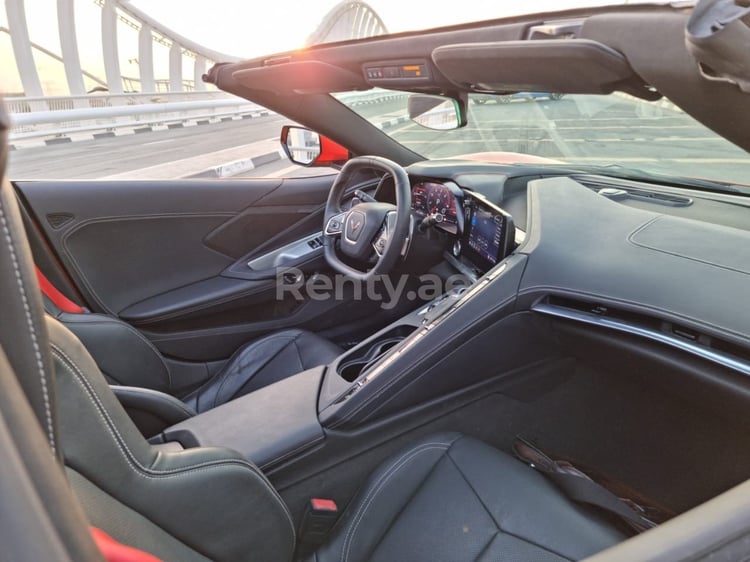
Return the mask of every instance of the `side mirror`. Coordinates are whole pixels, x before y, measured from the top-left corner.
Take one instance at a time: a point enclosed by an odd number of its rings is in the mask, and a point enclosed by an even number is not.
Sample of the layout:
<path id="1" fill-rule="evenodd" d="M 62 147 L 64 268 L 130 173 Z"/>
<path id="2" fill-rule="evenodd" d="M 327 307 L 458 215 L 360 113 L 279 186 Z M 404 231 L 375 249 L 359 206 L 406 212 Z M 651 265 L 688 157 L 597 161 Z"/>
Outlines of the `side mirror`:
<path id="1" fill-rule="evenodd" d="M 308 167 L 328 167 L 342 165 L 350 158 L 349 150 L 328 138 L 308 129 L 302 127 L 285 125 L 282 129 L 280 138 L 281 144 L 289 160 L 296 164 Z"/>
<path id="2" fill-rule="evenodd" d="M 453 98 L 434 95 L 420 94 L 411 94 L 408 99 L 408 113 L 411 120 L 424 127 L 435 130 L 450 130 L 462 127 L 467 124 L 466 113 L 466 104 L 468 96 Z"/>

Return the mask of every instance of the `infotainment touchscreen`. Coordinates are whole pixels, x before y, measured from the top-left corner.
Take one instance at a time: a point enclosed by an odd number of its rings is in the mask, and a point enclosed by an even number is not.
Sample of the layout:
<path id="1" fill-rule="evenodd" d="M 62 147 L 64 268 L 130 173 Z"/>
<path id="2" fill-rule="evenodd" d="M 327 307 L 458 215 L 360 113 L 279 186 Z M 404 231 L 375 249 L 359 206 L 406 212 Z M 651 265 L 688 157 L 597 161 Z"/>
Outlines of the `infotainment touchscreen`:
<path id="1" fill-rule="evenodd" d="M 510 252 L 515 236 L 515 231 L 511 217 L 500 209 L 474 196 L 472 204 L 467 209 L 466 225 L 463 240 L 462 255 L 482 270 L 486 271 L 492 268 Z"/>

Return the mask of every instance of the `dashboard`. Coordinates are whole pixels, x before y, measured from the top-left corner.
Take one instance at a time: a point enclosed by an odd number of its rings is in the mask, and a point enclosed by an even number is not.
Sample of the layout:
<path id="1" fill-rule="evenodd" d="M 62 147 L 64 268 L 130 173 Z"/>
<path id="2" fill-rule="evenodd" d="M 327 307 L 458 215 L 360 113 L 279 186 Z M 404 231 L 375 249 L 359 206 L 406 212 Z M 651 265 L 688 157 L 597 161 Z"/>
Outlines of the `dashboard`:
<path id="1" fill-rule="evenodd" d="M 517 287 L 518 308 L 529 308 L 552 294 L 588 303 L 595 315 L 615 307 L 678 323 L 678 336 L 701 342 L 716 338 L 727 349 L 750 360 L 750 318 L 744 305 L 750 280 L 750 196 L 727 194 L 580 172 L 563 166 L 509 165 L 450 160 L 418 162 L 407 168 L 413 187 L 427 181 L 445 185 L 456 197 L 460 208 L 471 209 L 471 202 L 488 202 L 490 206 L 475 205 L 476 213 L 467 215 L 457 234 L 444 233 L 447 238 L 460 243 L 460 260 L 486 272 L 489 262 L 479 263 L 480 256 L 494 253 L 487 235 L 488 222 L 483 209 L 509 213 L 523 235 L 511 256 L 525 260 L 523 276 Z"/>
<path id="2" fill-rule="evenodd" d="M 492 268 L 511 252 L 515 238 L 515 229 L 512 218 L 509 214 L 478 193 L 462 189 L 452 182 L 425 180 L 412 183 L 412 211 L 420 225 L 420 230 L 432 227 L 447 234 L 453 239 L 451 255 L 477 274 L 482 274 Z"/>

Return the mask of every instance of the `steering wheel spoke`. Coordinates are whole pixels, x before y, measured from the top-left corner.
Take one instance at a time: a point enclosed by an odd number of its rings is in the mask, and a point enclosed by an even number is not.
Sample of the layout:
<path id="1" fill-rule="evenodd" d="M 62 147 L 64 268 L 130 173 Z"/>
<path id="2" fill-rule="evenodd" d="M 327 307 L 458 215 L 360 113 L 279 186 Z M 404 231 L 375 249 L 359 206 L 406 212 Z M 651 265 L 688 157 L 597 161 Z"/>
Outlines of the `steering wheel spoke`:
<path id="1" fill-rule="evenodd" d="M 396 216 L 396 211 L 389 211 L 386 216 L 378 232 L 372 242 L 372 247 L 378 257 L 382 256 L 395 226 Z"/>
<path id="2" fill-rule="evenodd" d="M 344 223 L 346 219 L 347 214 L 346 212 L 342 212 L 329 218 L 326 224 L 324 231 L 325 235 L 330 236 L 335 236 L 340 235 L 343 231 Z"/>

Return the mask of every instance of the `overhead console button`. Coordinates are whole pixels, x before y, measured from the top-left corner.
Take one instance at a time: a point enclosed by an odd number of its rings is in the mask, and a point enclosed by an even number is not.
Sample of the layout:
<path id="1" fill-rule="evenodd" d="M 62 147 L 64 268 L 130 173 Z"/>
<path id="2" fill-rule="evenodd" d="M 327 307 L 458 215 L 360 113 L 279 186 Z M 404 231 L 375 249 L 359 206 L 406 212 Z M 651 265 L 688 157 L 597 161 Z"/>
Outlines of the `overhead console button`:
<path id="1" fill-rule="evenodd" d="M 392 86 L 399 85 L 407 85 L 421 83 L 431 78 L 430 64 L 425 60 L 398 60 L 396 61 L 387 61 L 366 63 L 363 67 L 364 75 L 368 82 L 374 85 L 383 84 L 388 84 Z"/>

